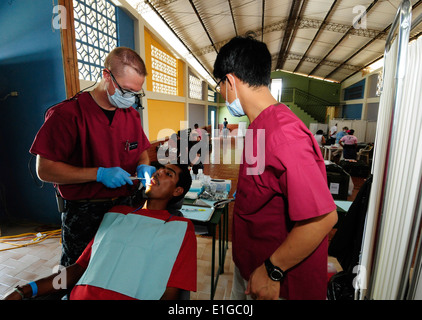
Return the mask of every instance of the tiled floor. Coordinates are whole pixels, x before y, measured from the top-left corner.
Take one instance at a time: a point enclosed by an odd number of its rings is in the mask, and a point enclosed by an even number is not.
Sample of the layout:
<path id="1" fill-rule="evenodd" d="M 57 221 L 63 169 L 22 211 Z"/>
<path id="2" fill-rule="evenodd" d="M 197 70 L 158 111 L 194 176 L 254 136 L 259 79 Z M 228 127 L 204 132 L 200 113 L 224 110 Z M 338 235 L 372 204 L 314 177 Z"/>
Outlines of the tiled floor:
<path id="1" fill-rule="evenodd" d="M 59 262 L 61 247 L 59 239 L 55 238 L 45 240 L 41 243 L 15 249 L 4 251 L 0 251 L 0 298 L 2 298 L 9 290 L 17 285 L 26 283 L 51 274 L 53 273 L 53 269 Z M 13 225 L 11 226 L 3 226 L 2 230 L 3 232 L 2 236 L 6 236 L 17 235 L 28 232 L 39 232 L 38 226 L 22 225 Z M 6 244 L 0 243 L 0 250 L 12 247 Z"/>
<path id="2" fill-rule="evenodd" d="M 4 251 L 0 251 L 0 299 L 16 285 L 21 284 L 49 275 L 53 272 L 53 268 L 58 265 L 61 248 L 60 241 L 57 239 L 48 239 L 39 244 L 12 250 Z M 224 147 L 222 142 L 220 145 L 220 154 L 212 155 L 210 164 L 205 165 L 204 173 L 214 178 L 219 178 L 232 179 L 232 189 L 230 196 L 236 190 L 238 169 L 239 164 L 235 164 L 236 149 L 235 139 L 232 139 L 232 144 L 228 143 Z M 191 300 L 205 300 L 210 299 L 211 251 L 212 241 L 210 237 L 198 236 L 197 241 L 198 269 L 198 283 L 197 292 L 191 293 Z M 226 256 L 225 265 L 225 272 L 219 276 L 219 280 L 216 290 L 215 299 L 221 300 L 229 299 L 232 284 L 233 270 L 234 266 L 232 261 L 231 250 L 231 242 L 229 242 L 229 249 Z M 28 231 L 32 232 L 37 228 L 38 233 L 40 226 L 14 226 L 2 227 L 2 236 L 20 234 Z M 229 204 L 229 239 L 231 239 L 231 220 L 233 209 L 233 204 Z M 355 190 L 351 199 L 353 199 L 361 185 L 360 181 L 354 179 L 355 186 Z M 339 270 L 340 268 L 337 262 L 333 257 L 328 260 L 334 263 Z M 0 250 L 10 246 L 0 243 Z M 231 160 L 228 161 L 229 157 L 223 158 L 229 154 Z"/>

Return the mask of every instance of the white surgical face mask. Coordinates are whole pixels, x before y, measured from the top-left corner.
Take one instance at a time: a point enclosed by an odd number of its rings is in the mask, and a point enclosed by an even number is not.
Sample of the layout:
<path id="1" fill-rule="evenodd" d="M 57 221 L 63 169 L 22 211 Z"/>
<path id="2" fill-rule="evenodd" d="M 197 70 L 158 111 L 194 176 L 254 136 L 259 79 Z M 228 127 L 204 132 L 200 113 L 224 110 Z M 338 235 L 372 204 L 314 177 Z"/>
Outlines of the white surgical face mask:
<path id="1" fill-rule="evenodd" d="M 119 89 L 115 87 L 113 83 L 113 85 L 115 88 L 115 92 L 111 97 L 110 95 L 107 88 L 107 95 L 110 103 L 114 106 L 118 108 L 125 109 L 129 108 L 133 105 L 135 104 L 136 97 L 132 96 L 128 98 L 122 97 L 122 93 Z M 112 80 L 110 81 L 113 82 Z"/>
<path id="2" fill-rule="evenodd" d="M 226 100 L 225 102 L 228 109 L 228 110 L 232 116 L 238 117 L 245 116 L 245 113 L 241 105 L 239 98 L 237 96 L 237 92 L 236 87 L 235 85 L 235 90 L 236 98 L 232 103 L 230 103 Z M 226 85 L 226 99 L 227 97 L 227 83 Z M 234 86 L 235 84 L 235 80 L 234 77 L 232 77 L 234 82 Z"/>

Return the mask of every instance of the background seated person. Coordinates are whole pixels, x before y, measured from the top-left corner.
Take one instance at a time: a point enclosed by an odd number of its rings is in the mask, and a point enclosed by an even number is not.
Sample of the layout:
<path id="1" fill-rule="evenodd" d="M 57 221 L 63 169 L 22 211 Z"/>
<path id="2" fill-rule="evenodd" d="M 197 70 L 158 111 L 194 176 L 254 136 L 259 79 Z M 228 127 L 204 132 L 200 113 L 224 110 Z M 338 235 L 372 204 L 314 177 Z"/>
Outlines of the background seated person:
<path id="1" fill-rule="evenodd" d="M 166 156 L 169 156 L 170 163 L 175 163 L 180 156 L 180 137 L 175 133 L 173 133 L 170 137 L 168 141 L 168 149 L 166 152 Z"/>
<path id="2" fill-rule="evenodd" d="M 314 136 L 317 142 L 320 147 L 324 146 L 326 142 L 325 139 L 324 135 L 323 134 L 323 130 L 318 130 Z"/>
<path id="3" fill-rule="evenodd" d="M 348 135 L 343 136 L 340 140 L 339 142 L 340 144 L 343 148 L 343 155 L 344 159 L 352 159 L 356 160 L 357 156 L 357 143 L 358 141 L 356 136 L 354 136 L 354 130 L 352 129 L 348 131 Z"/>
<path id="4" fill-rule="evenodd" d="M 348 132 L 349 128 L 345 126 L 342 131 L 338 132 L 336 135 L 336 139 L 335 144 L 340 144 L 340 139 L 344 137 L 344 136 L 348 134 Z"/>
<path id="5" fill-rule="evenodd" d="M 195 175 L 198 174 L 199 169 L 204 169 L 204 166 L 202 162 L 201 153 L 201 148 L 197 148 L 194 159 L 193 156 L 194 156 L 190 151 L 193 147 L 201 141 L 201 137 L 199 136 L 194 132 L 191 135 L 191 139 L 189 142 L 189 156 L 190 164 L 192 168 L 192 171 Z"/>
<path id="6" fill-rule="evenodd" d="M 194 125 L 194 131 L 193 129 L 192 133 L 196 133 L 199 137 L 201 141 L 202 138 L 202 129 L 200 128 L 199 127 L 197 123 L 195 124 Z"/>
<path id="7" fill-rule="evenodd" d="M 191 187 L 191 178 L 187 165 L 169 164 L 158 169 L 153 175 L 150 183 L 146 188 L 147 201 L 137 209 L 127 206 L 118 206 L 111 209 L 105 216 L 95 237 L 87 247 L 76 263 L 51 276 L 35 281 L 35 287 L 39 295 L 51 294 L 59 291 L 57 277 L 63 276 L 61 287 L 73 288 L 70 294 L 70 300 L 85 300 L 140 299 L 144 300 L 165 299 L 178 299 L 180 290 L 196 291 L 197 270 L 196 241 L 193 223 L 189 220 L 169 213 L 166 209 L 171 203 L 180 201 Z M 15 288 L 17 289 L 5 297 L 6 300 L 20 300 L 34 295 L 34 283 Z"/>

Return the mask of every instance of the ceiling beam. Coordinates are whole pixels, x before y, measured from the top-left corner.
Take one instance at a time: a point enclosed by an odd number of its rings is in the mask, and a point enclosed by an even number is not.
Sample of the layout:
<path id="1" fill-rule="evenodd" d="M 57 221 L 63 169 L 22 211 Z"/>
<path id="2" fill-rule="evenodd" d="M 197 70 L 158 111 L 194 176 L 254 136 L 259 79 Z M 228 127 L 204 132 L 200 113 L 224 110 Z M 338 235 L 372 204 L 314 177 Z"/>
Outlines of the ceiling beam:
<path id="1" fill-rule="evenodd" d="M 292 1 L 292 5 L 290 11 L 289 17 L 287 23 L 279 53 L 278 60 L 277 59 L 276 69 L 282 69 L 288 54 L 287 49 L 292 37 L 297 21 L 298 21 L 300 9 L 303 3 L 303 0 L 296 0 Z"/>
<path id="2" fill-rule="evenodd" d="M 291 37 L 290 38 L 287 48 L 287 53 L 290 53 L 291 47 L 294 39 L 295 39 L 297 32 L 299 28 L 299 25 L 301 21 L 301 17 L 302 17 L 306 7 L 307 3 L 308 0 L 303 0 L 303 1 L 299 14 L 298 18 L 296 23 Z"/>
<path id="3" fill-rule="evenodd" d="M 190 48 L 183 40 L 178 34 L 172 26 L 170 26 L 170 25 L 157 8 L 154 6 L 153 1 L 148 0 L 144 0 L 146 4 L 148 4 L 151 10 L 155 12 L 155 13 L 167 27 L 170 31 L 171 30 L 176 37 L 187 49 L 192 55 L 194 55 Z"/>
<path id="4" fill-rule="evenodd" d="M 340 83 L 341 83 L 346 80 L 352 77 L 352 76 L 365 69 L 374 63 L 382 58 L 383 58 L 383 54 L 374 59 L 358 70 L 357 70 L 344 78 L 341 81 L 340 79 Z"/>
<path id="5" fill-rule="evenodd" d="M 234 16 L 233 8 L 232 5 L 231 0 L 228 0 L 229 5 L 230 9 L 230 11 L 232 19 L 235 32 L 236 36 L 238 36 L 238 33 L 236 23 Z"/>
<path id="6" fill-rule="evenodd" d="M 345 38 L 349 36 L 350 32 L 354 29 L 354 25 L 350 26 L 348 30 L 343 36 L 332 48 L 322 59 L 323 62 L 340 44 Z M 356 22 L 360 22 L 363 17 L 369 13 L 371 9 L 375 6 L 378 1 L 379 0 L 374 0 L 368 7 L 359 17 Z M 321 62 L 320 64 L 316 65 L 313 70 L 309 73 L 309 75 L 313 75 L 313 73 L 321 66 Z"/>
<path id="7" fill-rule="evenodd" d="M 199 21 L 207 35 L 211 43 L 211 44 L 216 52 L 217 54 L 218 52 L 218 51 L 208 31 L 208 30 L 205 25 L 199 13 L 196 8 L 195 3 L 194 5 L 193 0 L 189 0 L 190 3 Z"/>
<path id="8" fill-rule="evenodd" d="M 149 6 L 157 15 L 168 28 L 172 31 L 175 36 L 183 45 L 188 51 L 197 61 L 204 69 L 204 70 L 208 70 L 207 71 L 211 77 L 212 78 L 215 80 L 214 76 L 213 75 L 203 64 L 193 53 L 190 48 L 183 40 L 175 31 L 169 24 L 166 20 L 161 14 L 153 5 L 149 0 L 144 0 Z"/>
<path id="9" fill-rule="evenodd" d="M 341 68 L 349 61 L 365 49 L 375 41 L 381 38 L 382 35 L 385 35 L 390 28 L 391 26 L 391 24 L 384 29 L 384 30 L 379 33 L 379 35 L 368 42 L 363 46 L 355 52 L 347 59 L 336 68 L 327 75 L 326 75 L 324 79 L 328 79 L 330 77 Z"/>
<path id="10" fill-rule="evenodd" d="M 265 0 L 262 0 L 262 14 L 261 31 L 261 40 L 263 43 L 264 39 L 263 41 L 264 35 L 264 28 L 265 12 Z"/>
<path id="11" fill-rule="evenodd" d="M 165 6 L 174 2 L 179 1 L 177 0 L 151 0 L 153 1 L 148 1 L 149 2 L 156 8 L 160 8 L 161 6 Z M 144 1 L 146 2 L 148 2 L 146 1 Z"/>
<path id="12" fill-rule="evenodd" d="M 321 64 L 333 67 L 338 67 L 341 63 L 339 62 L 327 60 L 323 61 L 320 60 L 320 58 L 306 56 L 308 57 L 305 57 L 304 61 L 312 63 L 321 63 Z M 286 60 L 300 60 L 303 58 L 302 54 L 298 53 L 294 53 L 290 52 L 287 56 Z M 345 64 L 344 67 L 345 69 L 350 70 L 356 71 L 360 70 L 365 67 L 355 65 Z M 278 56 L 279 55 L 276 54 L 272 55 L 272 61 L 277 60 Z"/>
<path id="13" fill-rule="evenodd" d="M 322 28 L 322 30 L 330 31 L 340 33 L 346 33 L 351 26 L 341 24 L 326 22 L 324 24 L 322 20 L 318 20 L 305 18 L 298 20 L 297 29 L 315 29 Z M 353 29 L 348 35 L 354 35 L 371 38 L 371 39 L 380 34 L 380 30 L 368 29 Z M 286 30 L 287 26 L 287 20 L 283 20 L 271 24 L 264 27 L 264 34 L 274 32 Z M 199 56 L 215 51 L 212 45 L 206 46 L 194 52 Z M 221 41 L 214 43 L 218 50 L 231 39 Z M 250 32 L 255 33 L 257 37 L 261 36 L 262 31 L 261 27 Z M 381 35 L 379 39 L 385 39 L 387 35 Z"/>
<path id="14" fill-rule="evenodd" d="M 325 79 L 329 78 L 331 76 L 339 69 L 344 65 L 358 54 L 368 47 L 370 45 L 376 40 L 380 39 L 388 34 L 389 29 L 390 29 L 392 24 L 389 24 L 388 26 L 375 37 L 371 40 L 354 53 L 346 60 L 329 74 L 325 76 L 324 80 Z M 422 0 L 419 0 L 418 2 L 413 5 L 412 10 L 413 10 L 422 3 Z"/>
<path id="15" fill-rule="evenodd" d="M 381 55 L 370 62 L 368 63 L 360 69 L 355 72 L 354 72 L 343 79 L 339 82 L 342 82 L 348 79 L 354 75 L 358 72 L 368 67 L 374 63 L 382 58 L 383 58 L 384 54 Z M 412 11 L 416 9 L 418 6 L 422 4 L 422 0 L 417 1 L 412 7 Z M 409 41 L 413 40 L 419 36 L 421 34 L 412 37 L 410 37 Z M 386 32 L 390 27 L 391 29 L 391 24 L 383 30 Z M 366 47 L 367 45 L 363 46 Z M 350 60 L 351 58 L 347 59 Z M 359 51 L 361 51 L 360 49 Z"/>
<path id="16" fill-rule="evenodd" d="M 305 60 L 305 58 L 312 47 L 314 43 L 319 36 L 320 34 L 327 22 L 327 20 L 331 14 L 338 0 L 334 0 L 331 6 L 324 19 L 320 25 L 317 32 L 312 40 L 305 53 L 304 53 L 302 58 L 297 65 L 293 72 L 297 72 L 300 67 Z"/>

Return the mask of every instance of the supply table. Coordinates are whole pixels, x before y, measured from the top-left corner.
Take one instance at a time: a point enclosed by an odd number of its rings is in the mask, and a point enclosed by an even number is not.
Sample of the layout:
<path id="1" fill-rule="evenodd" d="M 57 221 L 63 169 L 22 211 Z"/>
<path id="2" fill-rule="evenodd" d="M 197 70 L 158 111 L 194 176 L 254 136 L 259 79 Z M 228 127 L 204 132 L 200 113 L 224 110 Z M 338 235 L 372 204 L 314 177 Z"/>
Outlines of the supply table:
<path id="1" fill-rule="evenodd" d="M 332 153 L 333 149 L 334 151 L 338 150 L 342 151 L 344 149 L 340 146 L 331 145 L 329 146 L 324 146 L 324 159 L 326 160 L 330 160 L 331 162 Z M 327 155 L 327 149 L 328 151 L 328 158 Z"/>

